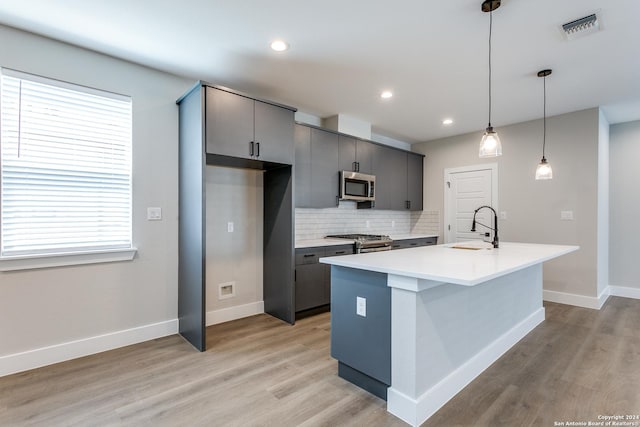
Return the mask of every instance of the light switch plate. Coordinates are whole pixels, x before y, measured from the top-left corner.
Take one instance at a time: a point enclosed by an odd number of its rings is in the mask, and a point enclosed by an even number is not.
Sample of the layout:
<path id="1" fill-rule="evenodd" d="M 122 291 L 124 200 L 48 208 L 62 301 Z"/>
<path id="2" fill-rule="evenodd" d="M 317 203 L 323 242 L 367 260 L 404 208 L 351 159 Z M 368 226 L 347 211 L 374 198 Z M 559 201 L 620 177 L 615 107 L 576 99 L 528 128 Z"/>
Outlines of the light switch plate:
<path id="1" fill-rule="evenodd" d="M 356 304 L 356 314 L 363 317 L 366 317 L 366 298 L 361 297 L 357 297 Z"/>
<path id="2" fill-rule="evenodd" d="M 148 207 L 147 210 L 147 220 L 153 221 L 157 221 L 162 220 L 162 209 L 159 207 Z"/>
<path id="3" fill-rule="evenodd" d="M 573 211 L 561 211 L 561 220 L 574 220 Z"/>

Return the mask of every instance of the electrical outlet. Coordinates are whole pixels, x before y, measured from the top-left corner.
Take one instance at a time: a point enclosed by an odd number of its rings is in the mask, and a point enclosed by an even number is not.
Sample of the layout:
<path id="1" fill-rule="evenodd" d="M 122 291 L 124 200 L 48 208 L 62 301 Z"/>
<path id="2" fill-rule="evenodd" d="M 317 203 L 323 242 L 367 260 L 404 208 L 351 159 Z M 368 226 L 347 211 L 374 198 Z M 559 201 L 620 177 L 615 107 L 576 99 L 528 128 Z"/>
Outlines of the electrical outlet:
<path id="1" fill-rule="evenodd" d="M 368 220 L 366 220 L 365 223 L 367 229 L 371 228 L 370 227 L 370 221 Z"/>
<path id="2" fill-rule="evenodd" d="M 157 221 L 162 220 L 162 209 L 159 207 L 148 207 L 147 210 L 147 220 L 153 221 Z"/>
<path id="3" fill-rule="evenodd" d="M 395 220 L 392 220 L 391 223 L 391 227 L 394 228 L 395 228 Z"/>
<path id="4" fill-rule="evenodd" d="M 227 231 L 230 233 L 234 232 L 234 222 L 228 222 L 227 227 Z"/>
<path id="5" fill-rule="evenodd" d="M 366 317 L 366 298 L 361 297 L 357 297 L 356 304 L 356 314 L 363 317 Z"/>

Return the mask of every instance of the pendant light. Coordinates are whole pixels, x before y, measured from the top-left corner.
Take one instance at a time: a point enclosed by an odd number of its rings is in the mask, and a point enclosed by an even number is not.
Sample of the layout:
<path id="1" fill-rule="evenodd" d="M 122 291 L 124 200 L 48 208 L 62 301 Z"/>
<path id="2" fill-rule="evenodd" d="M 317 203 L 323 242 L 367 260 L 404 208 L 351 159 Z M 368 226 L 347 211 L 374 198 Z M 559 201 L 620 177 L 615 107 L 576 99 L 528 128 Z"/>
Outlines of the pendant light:
<path id="1" fill-rule="evenodd" d="M 552 74 L 552 69 L 544 69 L 546 70 L 539 71 L 537 75 L 543 78 L 543 142 L 542 157 L 541 161 L 538 165 L 536 170 L 535 177 L 536 180 L 545 180 L 552 179 L 553 174 L 551 166 L 548 162 L 545 156 L 546 138 L 546 77 Z"/>
<path id="2" fill-rule="evenodd" d="M 489 41 L 489 115 L 488 126 L 482 138 L 479 149 L 479 157 L 483 158 L 488 157 L 496 157 L 502 155 L 502 148 L 500 139 L 498 135 L 494 130 L 491 124 L 491 82 L 492 78 L 491 57 L 492 18 L 492 12 L 502 5 L 500 0 L 485 0 L 482 4 L 482 12 L 488 12 L 490 16 Z"/>

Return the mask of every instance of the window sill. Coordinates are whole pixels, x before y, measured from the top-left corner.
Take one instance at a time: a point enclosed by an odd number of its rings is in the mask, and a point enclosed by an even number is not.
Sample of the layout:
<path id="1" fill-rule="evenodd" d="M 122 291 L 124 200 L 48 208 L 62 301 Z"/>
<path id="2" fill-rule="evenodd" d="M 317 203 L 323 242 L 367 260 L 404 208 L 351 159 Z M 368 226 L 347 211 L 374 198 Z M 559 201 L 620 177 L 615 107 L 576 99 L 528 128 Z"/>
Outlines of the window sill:
<path id="1" fill-rule="evenodd" d="M 118 249 L 94 251 L 71 253 L 51 254 L 31 256 L 15 256 L 0 258 L 0 272 L 46 268 L 90 264 L 124 261 L 129 261 L 133 259 L 137 251 L 136 247 L 128 249 Z"/>

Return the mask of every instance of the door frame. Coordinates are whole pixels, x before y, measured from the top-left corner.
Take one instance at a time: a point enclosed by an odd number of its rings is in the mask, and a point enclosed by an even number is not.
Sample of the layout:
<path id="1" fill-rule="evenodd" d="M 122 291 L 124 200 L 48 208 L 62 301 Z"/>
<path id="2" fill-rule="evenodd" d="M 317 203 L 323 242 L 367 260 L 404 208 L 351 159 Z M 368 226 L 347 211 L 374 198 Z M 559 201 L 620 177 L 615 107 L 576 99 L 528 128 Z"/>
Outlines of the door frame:
<path id="1" fill-rule="evenodd" d="M 444 239 L 444 243 L 451 243 L 451 233 L 449 221 L 451 212 L 448 211 L 450 210 L 451 194 L 450 189 L 451 175 L 458 173 L 479 171 L 486 170 L 490 170 L 492 179 L 491 198 L 491 205 L 498 213 L 498 163 L 487 163 L 483 164 L 466 166 L 451 168 L 444 168 L 444 175 L 443 187 L 444 197 L 444 214 L 443 219 Z"/>

